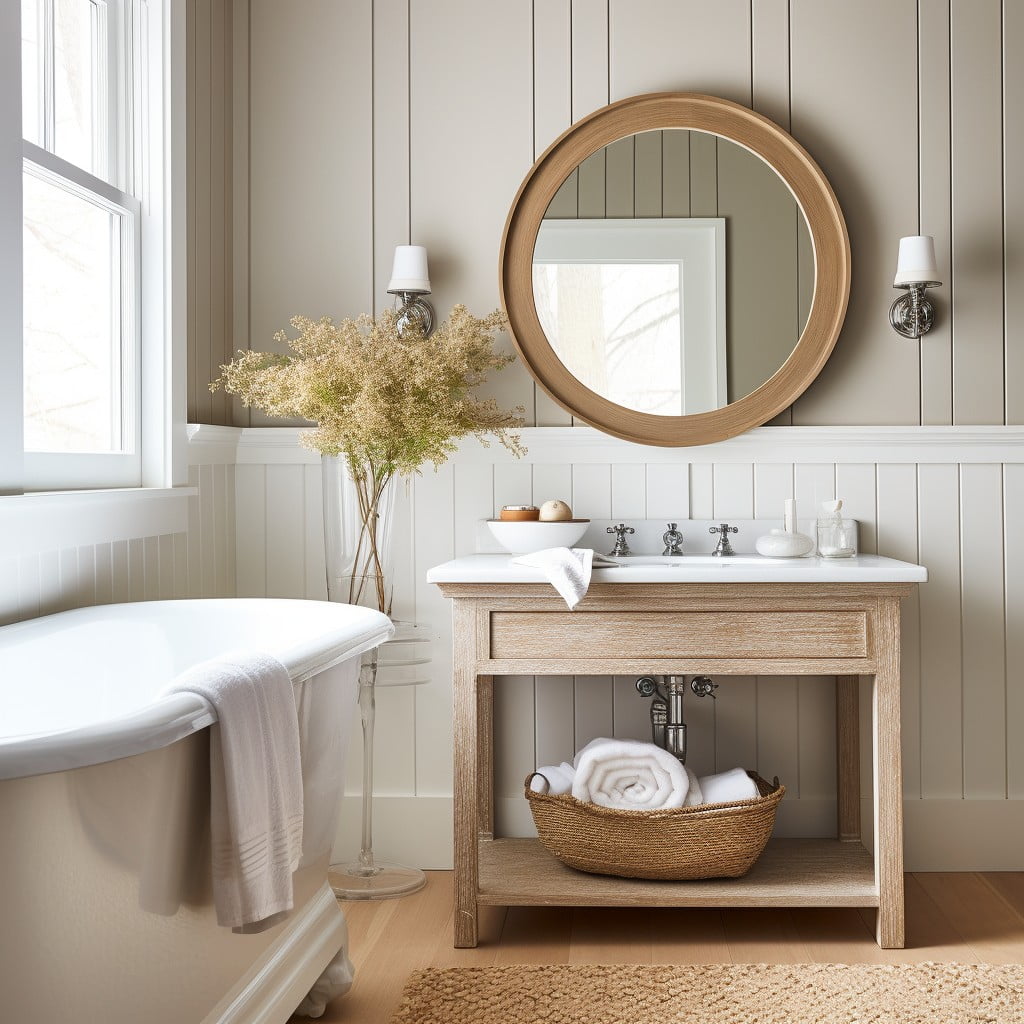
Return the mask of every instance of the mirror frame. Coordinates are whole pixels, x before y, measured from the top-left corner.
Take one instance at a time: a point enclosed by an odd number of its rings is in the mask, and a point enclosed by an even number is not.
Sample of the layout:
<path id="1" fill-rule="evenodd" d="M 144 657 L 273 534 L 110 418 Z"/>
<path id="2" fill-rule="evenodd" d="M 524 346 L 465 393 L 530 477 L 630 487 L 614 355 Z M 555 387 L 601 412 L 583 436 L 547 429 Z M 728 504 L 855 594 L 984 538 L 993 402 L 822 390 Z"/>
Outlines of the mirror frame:
<path id="1" fill-rule="evenodd" d="M 501 298 L 517 352 L 538 384 L 564 409 L 595 428 L 630 442 L 670 447 L 700 445 L 722 440 L 763 424 L 793 403 L 818 375 L 834 347 L 844 321 L 850 290 L 851 258 L 845 219 L 827 178 L 802 146 L 775 123 L 736 102 L 696 93 L 654 93 L 627 98 L 595 111 L 564 132 L 538 159 L 520 186 L 507 218 L 500 250 L 499 281 Z M 583 385 L 557 357 L 538 319 L 533 290 L 533 254 L 544 213 L 563 182 L 584 160 L 611 143 L 636 133 L 668 129 L 690 129 L 714 134 L 746 148 L 769 164 L 789 187 L 805 217 L 813 246 L 815 275 L 813 297 L 805 326 L 789 358 L 770 379 L 746 396 L 714 411 L 680 416 L 663 416 L 632 410 L 612 402 Z"/>

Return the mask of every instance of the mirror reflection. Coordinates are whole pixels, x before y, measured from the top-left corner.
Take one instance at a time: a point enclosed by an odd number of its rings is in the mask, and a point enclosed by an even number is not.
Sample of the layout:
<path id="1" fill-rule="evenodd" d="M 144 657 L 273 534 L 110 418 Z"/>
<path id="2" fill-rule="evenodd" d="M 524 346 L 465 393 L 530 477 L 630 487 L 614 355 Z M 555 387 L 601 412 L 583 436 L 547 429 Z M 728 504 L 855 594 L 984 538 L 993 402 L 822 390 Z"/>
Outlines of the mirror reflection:
<path id="1" fill-rule="evenodd" d="M 656 415 L 675 416 L 715 410 L 749 394 L 775 374 L 792 352 L 803 330 L 813 294 L 813 256 L 807 224 L 788 187 L 769 165 L 740 145 L 706 132 L 671 129 L 639 133 L 612 143 L 583 162 L 567 178 L 548 207 L 537 236 L 533 265 L 534 297 L 540 322 L 556 355 L 582 384 L 620 406 Z"/>

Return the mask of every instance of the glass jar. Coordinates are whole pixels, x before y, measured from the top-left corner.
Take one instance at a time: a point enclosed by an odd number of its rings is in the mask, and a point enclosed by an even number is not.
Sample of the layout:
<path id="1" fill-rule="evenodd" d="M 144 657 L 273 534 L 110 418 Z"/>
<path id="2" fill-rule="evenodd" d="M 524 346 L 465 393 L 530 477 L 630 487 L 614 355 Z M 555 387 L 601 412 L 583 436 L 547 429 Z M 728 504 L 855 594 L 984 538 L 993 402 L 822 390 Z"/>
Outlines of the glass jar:
<path id="1" fill-rule="evenodd" d="M 852 557 L 857 554 L 857 525 L 855 520 L 840 518 L 829 518 L 817 520 L 817 544 L 818 556 L 826 558 L 841 558 Z"/>

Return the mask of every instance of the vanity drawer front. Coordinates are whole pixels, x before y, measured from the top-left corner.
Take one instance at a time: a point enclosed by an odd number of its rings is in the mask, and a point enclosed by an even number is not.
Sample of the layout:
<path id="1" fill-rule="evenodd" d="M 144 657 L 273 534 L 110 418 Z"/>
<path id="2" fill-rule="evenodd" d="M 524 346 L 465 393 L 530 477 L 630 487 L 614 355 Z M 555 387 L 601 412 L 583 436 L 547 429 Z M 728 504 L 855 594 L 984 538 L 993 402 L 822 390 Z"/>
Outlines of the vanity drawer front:
<path id="1" fill-rule="evenodd" d="M 490 656 L 494 659 L 583 659 L 606 658 L 636 659 L 681 656 L 720 658 L 865 658 L 868 654 L 867 616 L 863 610 L 843 611 L 790 611 L 768 612 L 723 611 L 511 612 L 492 612 L 490 622 Z"/>

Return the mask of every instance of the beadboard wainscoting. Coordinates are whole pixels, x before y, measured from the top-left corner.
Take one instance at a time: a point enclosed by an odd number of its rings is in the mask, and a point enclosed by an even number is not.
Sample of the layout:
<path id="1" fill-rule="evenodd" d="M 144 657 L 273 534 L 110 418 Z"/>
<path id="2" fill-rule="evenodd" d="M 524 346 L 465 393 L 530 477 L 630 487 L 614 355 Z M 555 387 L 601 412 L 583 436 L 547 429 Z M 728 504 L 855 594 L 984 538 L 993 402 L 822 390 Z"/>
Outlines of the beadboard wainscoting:
<path id="1" fill-rule="evenodd" d="M 6 540 L 0 544 L 0 625 L 84 606 L 144 600 L 234 596 L 235 588 L 235 465 L 221 463 L 189 461 L 189 486 L 172 491 L 98 492 L 66 492 L 59 495 L 29 495 L 0 498 L 0 523 Z M 189 455 L 210 458 L 212 447 L 190 447 Z"/>
<path id="2" fill-rule="evenodd" d="M 431 565 L 476 550 L 478 523 L 505 504 L 565 497 L 580 516 L 632 519 L 780 518 L 784 499 L 795 496 L 802 518 L 813 516 L 817 502 L 837 494 L 861 525 L 860 549 L 925 564 L 931 577 L 903 608 L 903 739 L 908 869 L 1021 869 L 1024 834 L 1024 749 L 1013 739 L 1024 731 L 1024 538 L 1015 526 L 1024 521 L 1024 429 L 1004 427 L 818 428 L 762 428 L 712 447 L 681 450 L 642 448 L 584 428 L 530 428 L 522 433 L 531 453 L 518 462 L 501 449 L 470 442 L 440 471 L 427 470 L 397 495 L 395 614 L 429 624 L 433 640 L 429 685 L 377 690 L 376 845 L 381 855 L 433 868 L 451 865 L 450 607 L 424 577 Z M 698 773 L 741 764 L 781 778 L 790 790 L 778 813 L 780 834 L 816 835 L 835 829 L 834 690 L 830 680 L 811 677 L 721 678 L 717 701 L 688 699 L 690 763 Z M 202 427 L 192 435 L 192 462 L 234 463 L 238 596 L 325 597 L 319 456 L 301 447 L 299 429 Z M 509 677 L 496 682 L 496 786 L 499 829 L 507 834 L 532 834 L 522 780 L 533 765 L 563 759 L 596 734 L 647 738 L 649 705 L 633 692 L 633 678 Z M 358 833 L 359 743 L 353 744 L 338 848 L 352 853 Z M 866 723 L 869 707 L 865 683 L 861 708 Z"/>

